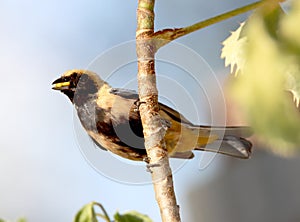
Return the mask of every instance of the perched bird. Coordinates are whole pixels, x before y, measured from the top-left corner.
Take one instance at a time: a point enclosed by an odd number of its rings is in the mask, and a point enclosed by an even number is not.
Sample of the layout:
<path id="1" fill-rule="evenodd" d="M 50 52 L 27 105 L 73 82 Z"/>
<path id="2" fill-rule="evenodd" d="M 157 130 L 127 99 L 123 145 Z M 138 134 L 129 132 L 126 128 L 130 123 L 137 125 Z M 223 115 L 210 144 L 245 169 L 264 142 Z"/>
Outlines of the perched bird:
<path id="1" fill-rule="evenodd" d="M 84 128 L 95 144 L 104 150 L 108 150 L 115 154 L 130 160 L 145 160 L 147 156 L 144 144 L 143 129 L 138 108 L 138 94 L 132 90 L 113 88 L 99 77 L 96 73 L 86 70 L 71 70 L 66 72 L 59 78 L 53 82 L 52 89 L 59 90 L 66 95 L 74 105 L 81 123 Z M 240 158 L 249 158 L 251 151 L 252 144 L 247 140 L 243 138 L 252 135 L 250 127 L 219 127 L 194 125 L 178 112 L 171 108 L 159 102 L 160 109 L 159 113 L 163 119 L 169 126 L 164 137 L 169 156 L 172 157 L 188 159 L 193 157 L 192 150 L 199 150 L 216 152 Z"/>

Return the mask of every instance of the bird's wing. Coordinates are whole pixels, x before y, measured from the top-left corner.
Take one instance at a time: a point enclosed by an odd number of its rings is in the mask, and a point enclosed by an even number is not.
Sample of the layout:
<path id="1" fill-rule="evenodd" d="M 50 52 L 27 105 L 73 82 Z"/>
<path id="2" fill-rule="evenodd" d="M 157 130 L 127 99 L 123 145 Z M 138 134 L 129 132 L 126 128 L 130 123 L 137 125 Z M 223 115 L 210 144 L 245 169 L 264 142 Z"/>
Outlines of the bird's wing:
<path id="1" fill-rule="evenodd" d="M 114 126 L 115 130 L 127 131 L 131 128 L 135 135 L 139 137 L 143 137 L 143 130 L 141 120 L 139 113 L 136 109 L 136 105 L 135 102 L 138 101 L 138 94 L 133 90 L 124 89 L 120 88 L 111 88 L 110 93 L 119 97 L 115 102 L 116 104 L 114 105 L 115 109 L 111 111 L 112 115 L 114 118 Z M 125 119 L 123 118 L 117 117 L 123 114 L 125 113 L 123 112 L 129 112 L 129 114 L 125 115 Z M 127 126 L 129 121 L 130 128 L 126 127 Z"/>
<path id="2" fill-rule="evenodd" d="M 160 110 L 166 114 L 171 118 L 176 121 L 180 123 L 184 123 L 192 126 L 193 124 L 188 120 L 181 114 L 175 110 L 164 104 L 160 103 L 159 102 L 159 106 Z M 140 98 L 135 90 L 124 89 L 120 88 L 112 88 L 110 91 L 110 93 L 114 94 L 127 99 L 134 99 L 138 100 Z"/>
<path id="3" fill-rule="evenodd" d="M 181 114 L 175 110 L 166 105 L 165 105 L 161 103 L 159 103 L 160 110 L 165 113 L 170 117 L 171 117 L 171 119 L 178 122 L 179 123 L 184 123 L 188 125 L 192 126 L 194 125 Z"/>
<path id="4" fill-rule="evenodd" d="M 125 89 L 119 88 L 112 88 L 110 91 L 111 94 L 117 95 L 124 98 L 129 99 L 138 99 L 139 97 L 136 91 L 134 90 Z"/>
<path id="5" fill-rule="evenodd" d="M 185 159 L 191 159 L 195 156 L 194 155 L 192 151 L 187 151 L 185 152 L 177 152 L 171 155 L 172 158 Z"/>
<path id="6" fill-rule="evenodd" d="M 200 127 L 201 129 L 205 129 L 209 131 L 213 134 L 215 134 L 219 136 L 220 137 L 227 136 L 244 137 L 246 138 L 252 136 L 253 132 L 253 130 L 251 127 L 247 126 L 208 126 L 201 125 L 197 127 Z"/>

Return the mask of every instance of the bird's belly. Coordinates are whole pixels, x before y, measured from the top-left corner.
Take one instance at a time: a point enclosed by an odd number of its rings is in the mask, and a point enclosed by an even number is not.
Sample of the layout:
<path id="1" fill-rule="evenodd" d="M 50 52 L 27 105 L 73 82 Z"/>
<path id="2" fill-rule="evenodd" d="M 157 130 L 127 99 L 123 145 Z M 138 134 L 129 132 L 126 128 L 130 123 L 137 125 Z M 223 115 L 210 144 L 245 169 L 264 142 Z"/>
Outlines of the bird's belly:
<path id="1" fill-rule="evenodd" d="M 115 136 L 111 136 L 100 133 L 96 133 L 91 131 L 87 133 L 104 148 L 115 154 L 127 159 L 141 161 L 145 159 L 147 155 L 146 156 L 146 151 L 143 146 L 140 148 L 132 147 L 121 141 L 119 137 Z"/>

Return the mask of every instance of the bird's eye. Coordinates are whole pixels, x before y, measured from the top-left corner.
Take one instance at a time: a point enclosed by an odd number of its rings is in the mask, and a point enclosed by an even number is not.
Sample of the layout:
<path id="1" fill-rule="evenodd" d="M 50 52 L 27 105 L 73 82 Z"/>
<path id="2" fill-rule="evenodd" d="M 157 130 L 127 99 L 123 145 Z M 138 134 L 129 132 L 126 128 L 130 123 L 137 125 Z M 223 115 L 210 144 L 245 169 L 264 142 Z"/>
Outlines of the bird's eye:
<path id="1" fill-rule="evenodd" d="M 68 82 L 69 80 L 69 78 L 67 77 L 63 77 L 62 80 L 64 82 Z"/>

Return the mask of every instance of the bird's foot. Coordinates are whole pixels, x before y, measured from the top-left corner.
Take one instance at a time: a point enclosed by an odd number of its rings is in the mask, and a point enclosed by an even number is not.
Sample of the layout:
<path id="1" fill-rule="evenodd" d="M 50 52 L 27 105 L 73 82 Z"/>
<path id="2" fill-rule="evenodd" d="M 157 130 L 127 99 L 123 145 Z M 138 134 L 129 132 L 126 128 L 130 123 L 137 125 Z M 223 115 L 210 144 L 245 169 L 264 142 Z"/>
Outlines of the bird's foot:
<path id="1" fill-rule="evenodd" d="M 169 120 L 164 119 L 160 120 L 162 121 L 162 125 L 164 126 L 166 130 L 170 128 L 172 124 Z"/>
<path id="2" fill-rule="evenodd" d="M 150 163 L 150 158 L 147 156 L 143 158 L 144 159 L 142 160 L 148 164 Z"/>
<path id="3" fill-rule="evenodd" d="M 150 170 L 155 167 L 159 167 L 162 165 L 158 164 L 147 164 L 146 166 L 147 170 L 146 171 L 151 173 L 154 171 Z"/>
<path id="4" fill-rule="evenodd" d="M 148 157 L 146 157 L 142 160 L 147 163 L 146 166 L 147 170 L 146 171 L 151 173 L 154 172 L 150 169 L 154 167 L 158 167 L 161 165 L 157 163 L 153 164 L 150 164 L 150 158 Z"/>
<path id="5" fill-rule="evenodd" d="M 140 111 L 139 110 L 139 108 L 141 104 L 146 103 L 144 102 L 143 102 L 138 99 L 134 102 L 134 107 L 135 105 L 134 110 L 136 112 Z"/>

